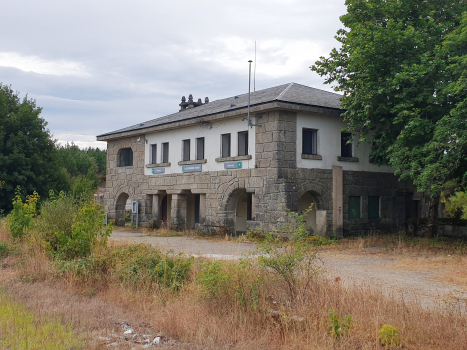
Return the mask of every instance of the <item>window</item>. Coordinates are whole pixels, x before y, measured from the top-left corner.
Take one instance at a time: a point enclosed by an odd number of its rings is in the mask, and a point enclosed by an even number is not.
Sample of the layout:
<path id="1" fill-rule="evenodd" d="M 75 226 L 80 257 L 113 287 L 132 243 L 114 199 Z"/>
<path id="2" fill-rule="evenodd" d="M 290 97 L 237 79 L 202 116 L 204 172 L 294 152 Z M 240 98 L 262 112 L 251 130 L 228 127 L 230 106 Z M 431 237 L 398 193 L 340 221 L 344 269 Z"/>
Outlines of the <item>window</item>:
<path id="1" fill-rule="evenodd" d="M 248 155 L 248 131 L 238 132 L 238 156 L 243 156 Z"/>
<path id="2" fill-rule="evenodd" d="M 190 159 L 190 140 L 183 140 L 182 143 L 182 160 L 185 161 L 189 161 Z"/>
<path id="3" fill-rule="evenodd" d="M 317 130 L 315 129 L 309 129 L 303 128 L 302 133 L 302 154 L 313 155 L 317 155 Z"/>
<path id="4" fill-rule="evenodd" d="M 124 148 L 120 150 L 118 156 L 118 167 L 132 166 L 133 164 L 133 153 L 131 148 Z"/>
<path id="5" fill-rule="evenodd" d="M 222 134 L 221 137 L 221 154 L 222 158 L 230 157 L 231 155 L 231 149 L 230 151 L 231 145 L 231 134 Z"/>
<path id="6" fill-rule="evenodd" d="M 169 143 L 162 143 L 162 163 L 168 163 L 169 161 Z"/>
<path id="7" fill-rule="evenodd" d="M 202 137 L 196 139 L 196 160 L 203 160 L 204 158 L 204 137 Z"/>
<path id="8" fill-rule="evenodd" d="M 361 207 L 361 197 L 359 196 L 349 196 L 349 212 L 348 216 L 349 220 L 354 219 L 360 219 Z"/>
<path id="9" fill-rule="evenodd" d="M 369 196 L 368 199 L 368 218 L 371 219 L 378 219 L 380 216 L 380 197 L 378 196 Z"/>
<path id="10" fill-rule="evenodd" d="M 200 223 L 200 194 L 195 194 L 195 223 Z"/>
<path id="11" fill-rule="evenodd" d="M 349 133 L 341 133 L 341 156 L 344 157 L 353 157 L 352 152 L 352 145 L 351 143 L 347 143 L 351 138 L 351 134 Z"/>
<path id="12" fill-rule="evenodd" d="M 247 193 L 247 220 L 252 220 L 253 212 L 253 194 L 251 193 Z"/>
<path id="13" fill-rule="evenodd" d="M 153 144 L 152 146 L 151 144 L 151 164 L 157 164 L 157 144 Z"/>

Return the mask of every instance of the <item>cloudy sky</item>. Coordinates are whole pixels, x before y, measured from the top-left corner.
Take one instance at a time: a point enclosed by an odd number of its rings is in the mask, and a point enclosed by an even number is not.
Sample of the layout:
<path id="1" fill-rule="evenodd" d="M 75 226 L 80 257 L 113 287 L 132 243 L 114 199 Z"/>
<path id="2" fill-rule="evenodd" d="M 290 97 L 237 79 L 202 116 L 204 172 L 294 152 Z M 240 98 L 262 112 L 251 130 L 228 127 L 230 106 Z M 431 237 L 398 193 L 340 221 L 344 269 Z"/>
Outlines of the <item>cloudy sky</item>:
<path id="1" fill-rule="evenodd" d="M 23 96 L 27 93 L 43 110 L 42 115 L 49 123 L 49 129 L 60 142 L 74 141 L 79 146 L 107 147 L 105 143 L 96 141 L 96 135 L 173 113 L 178 111 L 181 96 L 192 93 L 195 99 L 209 97 L 210 101 L 248 92 L 248 59 L 254 59 L 255 38 L 257 43 L 256 90 L 285 83 L 294 82 L 327 90 L 332 90 L 323 84 L 323 79 L 309 69 L 316 59 L 329 53 L 337 43 L 333 37 L 340 27 L 339 16 L 345 13 L 344 0 L 216 0 L 181 1 L 61 0 L 21 1 L 2 2 L 0 17 L 4 34 L 0 43 L 0 82 L 10 85 Z"/>

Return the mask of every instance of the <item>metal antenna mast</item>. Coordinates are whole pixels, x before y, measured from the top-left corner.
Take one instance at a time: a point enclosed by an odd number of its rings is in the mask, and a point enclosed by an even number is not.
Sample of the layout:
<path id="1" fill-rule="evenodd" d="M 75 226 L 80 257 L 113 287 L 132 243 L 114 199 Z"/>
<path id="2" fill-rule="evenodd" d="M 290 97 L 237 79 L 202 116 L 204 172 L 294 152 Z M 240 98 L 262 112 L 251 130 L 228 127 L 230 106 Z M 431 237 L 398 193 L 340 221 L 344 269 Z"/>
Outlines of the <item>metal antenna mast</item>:
<path id="1" fill-rule="evenodd" d="M 252 60 L 249 60 L 249 84 L 248 101 L 248 126 L 262 126 L 257 124 L 252 124 L 250 118 L 250 104 L 251 86 L 251 66 Z"/>
<path id="2" fill-rule="evenodd" d="M 256 38 L 255 40 L 255 55 L 254 70 L 254 93 L 255 91 L 255 84 L 256 68 Z"/>

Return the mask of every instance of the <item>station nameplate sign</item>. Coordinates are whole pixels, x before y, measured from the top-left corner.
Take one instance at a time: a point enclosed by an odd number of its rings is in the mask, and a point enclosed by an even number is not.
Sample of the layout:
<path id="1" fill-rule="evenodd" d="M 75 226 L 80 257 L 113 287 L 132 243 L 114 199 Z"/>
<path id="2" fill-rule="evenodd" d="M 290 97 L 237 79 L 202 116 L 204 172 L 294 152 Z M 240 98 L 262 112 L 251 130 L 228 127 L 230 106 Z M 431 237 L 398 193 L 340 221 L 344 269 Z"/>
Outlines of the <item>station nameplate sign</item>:
<path id="1" fill-rule="evenodd" d="M 194 164 L 192 165 L 183 165 L 182 168 L 182 172 L 201 172 L 202 170 L 202 164 Z"/>
<path id="2" fill-rule="evenodd" d="M 224 163 L 224 169 L 238 169 L 242 168 L 242 162 L 226 162 L 228 163 Z"/>
<path id="3" fill-rule="evenodd" d="M 152 170 L 152 174 L 166 173 L 165 172 L 165 168 L 153 168 Z"/>

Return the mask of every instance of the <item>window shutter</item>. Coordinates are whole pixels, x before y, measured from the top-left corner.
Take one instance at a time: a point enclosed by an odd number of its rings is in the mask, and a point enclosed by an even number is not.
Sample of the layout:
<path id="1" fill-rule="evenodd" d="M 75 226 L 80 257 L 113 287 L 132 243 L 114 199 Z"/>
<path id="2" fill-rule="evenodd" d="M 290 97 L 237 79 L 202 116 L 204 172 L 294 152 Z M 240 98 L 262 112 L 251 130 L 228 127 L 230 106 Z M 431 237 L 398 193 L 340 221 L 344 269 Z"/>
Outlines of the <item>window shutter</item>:
<path id="1" fill-rule="evenodd" d="M 349 202 L 348 209 L 349 207 L 349 211 L 348 215 L 349 219 L 359 219 L 361 218 L 360 209 L 360 201 L 361 197 L 359 196 L 349 196 L 348 198 Z"/>
<path id="2" fill-rule="evenodd" d="M 197 138 L 196 141 L 197 141 L 196 148 L 197 157 L 195 158 L 198 160 L 203 160 L 204 158 L 204 137 L 202 138 Z"/>
<path id="3" fill-rule="evenodd" d="M 157 164 L 157 144 L 153 144 L 152 146 L 151 144 L 151 164 Z"/>

